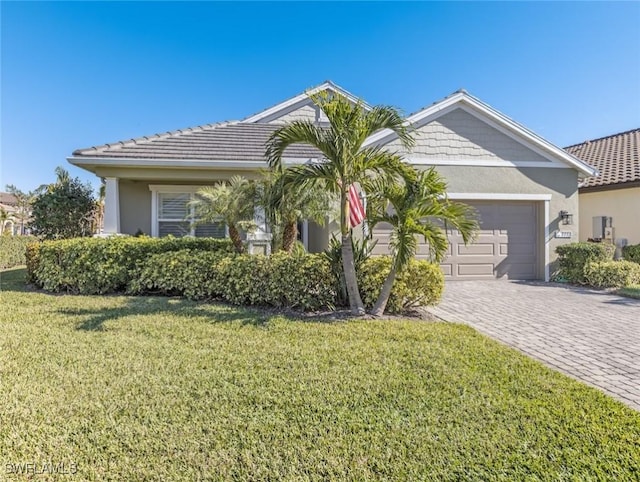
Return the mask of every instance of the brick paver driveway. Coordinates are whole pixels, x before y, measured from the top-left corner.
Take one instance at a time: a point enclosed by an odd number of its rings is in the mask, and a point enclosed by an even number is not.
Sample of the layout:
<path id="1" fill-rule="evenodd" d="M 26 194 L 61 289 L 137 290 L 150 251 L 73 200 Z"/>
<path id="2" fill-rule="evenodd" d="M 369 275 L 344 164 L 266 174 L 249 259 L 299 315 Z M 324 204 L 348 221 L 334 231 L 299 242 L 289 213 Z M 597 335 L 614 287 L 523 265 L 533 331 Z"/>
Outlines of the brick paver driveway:
<path id="1" fill-rule="evenodd" d="M 442 304 L 429 310 L 441 319 L 468 324 L 476 329 L 541 361 L 549 366 L 600 389 L 640 411 L 640 301 L 589 289 L 537 282 L 491 281 L 457 281 L 447 283 Z"/>

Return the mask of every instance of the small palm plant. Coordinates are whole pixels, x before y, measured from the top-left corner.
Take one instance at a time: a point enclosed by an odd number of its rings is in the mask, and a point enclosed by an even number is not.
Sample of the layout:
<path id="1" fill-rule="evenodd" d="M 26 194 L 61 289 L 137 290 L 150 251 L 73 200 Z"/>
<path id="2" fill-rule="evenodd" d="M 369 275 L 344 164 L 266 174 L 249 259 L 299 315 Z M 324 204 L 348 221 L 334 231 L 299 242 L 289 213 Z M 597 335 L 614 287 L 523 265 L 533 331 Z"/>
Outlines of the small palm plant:
<path id="1" fill-rule="evenodd" d="M 384 313 L 397 274 L 402 272 L 416 253 L 418 246 L 418 237 L 422 237 L 428 246 L 431 262 L 441 262 L 448 248 L 447 228 L 451 227 L 459 230 L 465 244 L 471 241 L 478 227 L 473 208 L 463 203 L 450 201 L 446 196 L 446 181 L 432 168 L 425 171 L 407 170 L 403 183 L 387 184 L 374 181 L 368 185 L 372 194 L 369 198 L 370 220 L 372 227 L 380 223 L 388 223 L 391 227 L 390 246 L 393 258 L 391 269 L 384 283 L 379 296 L 372 311 L 372 315 L 379 316 Z"/>
<path id="2" fill-rule="evenodd" d="M 254 215 L 255 205 L 255 185 L 245 178 L 238 176 L 233 176 L 228 183 L 220 183 L 214 186 L 203 187 L 197 191 L 195 197 L 188 204 L 195 209 L 195 216 L 198 222 L 216 222 L 223 221 L 227 225 L 230 238 L 237 252 L 242 253 L 245 249 L 240 232 L 255 229 Z"/>

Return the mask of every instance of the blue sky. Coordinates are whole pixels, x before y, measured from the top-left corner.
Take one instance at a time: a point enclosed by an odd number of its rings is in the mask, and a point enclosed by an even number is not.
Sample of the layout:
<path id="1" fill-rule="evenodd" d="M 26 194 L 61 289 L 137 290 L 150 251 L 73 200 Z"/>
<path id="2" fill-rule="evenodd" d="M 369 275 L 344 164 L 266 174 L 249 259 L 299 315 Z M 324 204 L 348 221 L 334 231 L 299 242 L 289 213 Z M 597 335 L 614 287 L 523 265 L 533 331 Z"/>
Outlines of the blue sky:
<path id="1" fill-rule="evenodd" d="M 60 164 L 97 187 L 99 181 L 91 174 L 68 164 L 65 159 L 76 149 L 190 126 L 243 118 L 329 79 L 372 104 L 390 104 L 410 113 L 462 88 L 561 147 L 640 126 L 640 3 L 474 3 L 296 2 L 184 3 L 122 2 L 23 3 L 2 1 L 1 6 L 1 188 L 11 182 L 26 191 L 54 180 L 54 168 Z"/>

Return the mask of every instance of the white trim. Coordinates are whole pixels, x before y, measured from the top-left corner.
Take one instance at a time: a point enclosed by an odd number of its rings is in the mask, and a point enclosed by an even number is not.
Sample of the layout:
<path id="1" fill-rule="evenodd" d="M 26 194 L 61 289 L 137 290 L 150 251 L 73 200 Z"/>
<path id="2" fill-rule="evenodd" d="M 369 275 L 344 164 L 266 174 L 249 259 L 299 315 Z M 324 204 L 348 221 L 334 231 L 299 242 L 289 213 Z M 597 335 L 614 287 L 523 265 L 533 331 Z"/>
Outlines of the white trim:
<path id="1" fill-rule="evenodd" d="M 250 116 L 242 120 L 242 122 L 249 123 L 255 123 L 272 116 L 298 103 L 308 100 L 310 95 L 326 90 L 341 94 L 354 103 L 361 102 L 366 110 L 370 110 L 372 108 L 363 101 L 347 91 L 329 81 L 326 81 L 321 84 L 285 101 L 265 110 Z"/>
<path id="2" fill-rule="evenodd" d="M 144 167 L 175 168 L 194 168 L 217 169 L 223 168 L 252 170 L 269 167 L 265 160 L 250 160 L 236 161 L 214 160 L 204 160 L 200 161 L 191 159 L 154 159 L 132 158 L 85 157 L 79 158 L 75 157 L 68 157 L 68 162 L 79 167 L 125 167 L 129 168 Z M 302 164 L 312 162 L 316 162 L 318 158 L 290 158 L 286 157 L 282 160 L 287 164 Z"/>
<path id="3" fill-rule="evenodd" d="M 525 146 L 546 157 L 550 155 L 576 169 L 584 176 L 593 176 L 598 175 L 598 171 L 565 151 L 549 142 L 478 99 L 464 92 L 458 92 L 408 117 L 404 123 L 408 127 L 425 124 L 451 111 L 456 108 L 460 108 L 503 133 Z M 376 143 L 381 143 L 388 138 L 396 136 L 391 130 L 386 129 L 369 137 L 363 146 L 367 146 Z"/>
<path id="4" fill-rule="evenodd" d="M 157 190 L 151 189 L 151 184 L 149 187 L 151 191 L 151 236 L 155 238 L 159 236 L 158 210 L 158 194 Z"/>
<path id="5" fill-rule="evenodd" d="M 504 200 L 527 201 L 550 201 L 553 195 L 549 194 L 535 194 L 513 193 L 447 193 L 447 197 L 450 199 L 461 200 Z"/>
<path id="6" fill-rule="evenodd" d="M 426 157 L 406 157 L 407 162 L 413 165 L 431 165 L 436 166 L 441 165 L 445 166 L 492 167 L 506 167 L 529 168 L 556 168 L 571 169 L 571 166 L 562 163 L 550 161 L 509 161 L 500 159 L 492 160 L 481 159 L 477 160 L 471 159 L 434 159 Z"/>
<path id="7" fill-rule="evenodd" d="M 194 193 L 200 189 L 205 186 L 197 185 L 178 185 L 170 184 L 172 185 L 153 184 L 149 184 L 149 190 L 153 192 L 162 193 Z"/>
<path id="8" fill-rule="evenodd" d="M 544 264 L 544 272 L 545 282 L 550 282 L 550 266 L 549 257 L 550 245 L 549 247 L 550 239 L 550 228 L 549 224 L 550 210 L 550 200 L 545 200 L 544 203 Z"/>
<path id="9" fill-rule="evenodd" d="M 116 177 L 105 177 L 105 191 L 104 214 L 104 233 L 111 234 L 116 234 L 120 233 L 120 217 L 119 194 L 119 179 Z"/>
<path id="10" fill-rule="evenodd" d="M 301 234 L 302 242 L 306 251 L 308 252 L 308 233 L 309 221 L 306 219 L 302 221 L 302 232 Z"/>

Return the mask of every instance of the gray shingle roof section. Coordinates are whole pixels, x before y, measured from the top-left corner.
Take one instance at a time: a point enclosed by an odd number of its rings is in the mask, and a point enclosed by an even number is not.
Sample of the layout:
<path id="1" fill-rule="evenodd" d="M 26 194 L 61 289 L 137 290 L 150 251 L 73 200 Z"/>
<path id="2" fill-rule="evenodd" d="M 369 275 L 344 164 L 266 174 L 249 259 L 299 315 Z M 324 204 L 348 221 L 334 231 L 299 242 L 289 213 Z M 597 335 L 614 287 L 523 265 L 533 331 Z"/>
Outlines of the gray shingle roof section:
<path id="1" fill-rule="evenodd" d="M 277 125 L 234 122 L 227 122 L 196 127 L 89 148 L 74 151 L 73 156 L 78 157 L 101 158 L 194 160 L 211 161 L 259 161 L 264 160 L 266 144 L 270 136 L 279 126 Z M 307 145 L 295 144 L 285 150 L 283 157 L 301 159 L 318 158 L 323 157 L 319 151 Z"/>
<path id="2" fill-rule="evenodd" d="M 594 167 L 600 172 L 600 176 L 586 178 L 580 183 L 579 188 L 593 188 L 620 187 L 627 183 L 635 183 L 640 182 L 640 128 L 566 147 L 566 151 Z"/>

